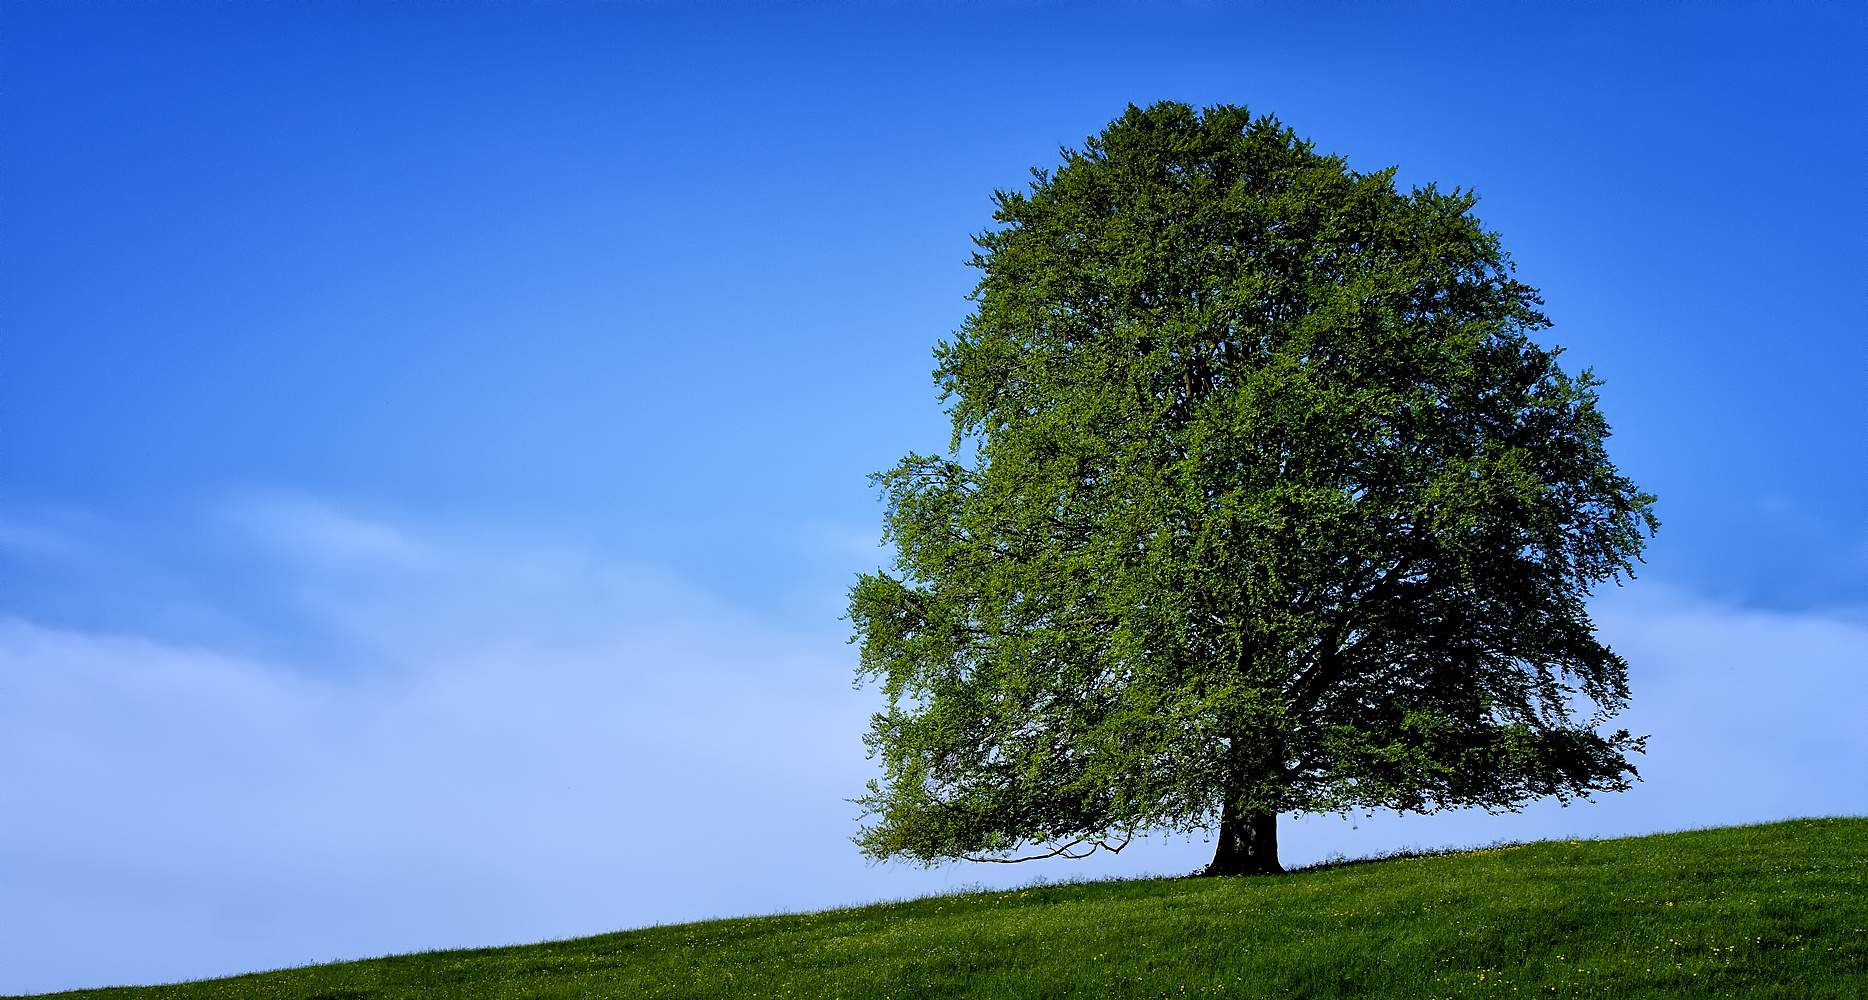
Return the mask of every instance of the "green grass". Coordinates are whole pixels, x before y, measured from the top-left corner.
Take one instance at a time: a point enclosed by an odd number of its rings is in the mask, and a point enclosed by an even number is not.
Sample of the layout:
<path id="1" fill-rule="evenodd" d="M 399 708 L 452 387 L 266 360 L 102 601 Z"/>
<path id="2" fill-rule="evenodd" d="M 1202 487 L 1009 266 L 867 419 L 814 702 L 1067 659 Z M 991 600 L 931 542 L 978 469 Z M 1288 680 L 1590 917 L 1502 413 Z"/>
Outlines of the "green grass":
<path id="1" fill-rule="evenodd" d="M 1277 876 L 1080 883 L 941 897 L 810 914 L 710 921 L 527 946 L 431 952 L 173 985 L 74 992 L 64 997 L 340 1000 L 387 998 L 678 997 L 684 998 L 1167 997 L 1437 998 L 1442 997 L 1868 997 L 1868 819 L 1819 819 L 1605 841 L 1547 842 L 1460 853 L 1344 864 Z"/>

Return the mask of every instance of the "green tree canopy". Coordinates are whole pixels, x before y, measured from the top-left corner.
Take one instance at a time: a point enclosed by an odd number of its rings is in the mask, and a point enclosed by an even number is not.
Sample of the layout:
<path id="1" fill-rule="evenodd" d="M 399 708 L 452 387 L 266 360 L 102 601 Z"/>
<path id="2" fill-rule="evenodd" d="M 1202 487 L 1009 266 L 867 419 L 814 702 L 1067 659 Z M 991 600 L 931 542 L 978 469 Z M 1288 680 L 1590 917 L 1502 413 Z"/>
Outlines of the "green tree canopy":
<path id="1" fill-rule="evenodd" d="M 1528 799 L 1626 789 L 1642 739 L 1597 731 L 1627 701 L 1626 662 L 1598 641 L 1583 605 L 1592 585 L 1628 574 L 1655 526 L 1652 502 L 1610 464 L 1591 374 L 1569 375 L 1528 334 L 1548 325 L 1536 290 L 1516 281 L 1498 238 L 1474 218 L 1471 192 L 1395 188 L 1392 170 L 1358 174 L 1267 115 L 1166 103 L 1128 112 L 1022 191 L 996 194 L 998 227 L 977 237 L 975 311 L 935 356 L 955 433 L 948 456 L 912 455 L 881 476 L 896 571 L 863 576 L 850 593 L 863 677 L 878 680 L 888 702 L 867 739 L 885 772 L 860 801 L 870 812 L 857 843 L 874 858 L 1008 860 L 1115 847 L 1144 830 L 1216 831 L 1215 874 L 1276 870 L 1276 815 L 1290 811 L 1515 809 Z"/>

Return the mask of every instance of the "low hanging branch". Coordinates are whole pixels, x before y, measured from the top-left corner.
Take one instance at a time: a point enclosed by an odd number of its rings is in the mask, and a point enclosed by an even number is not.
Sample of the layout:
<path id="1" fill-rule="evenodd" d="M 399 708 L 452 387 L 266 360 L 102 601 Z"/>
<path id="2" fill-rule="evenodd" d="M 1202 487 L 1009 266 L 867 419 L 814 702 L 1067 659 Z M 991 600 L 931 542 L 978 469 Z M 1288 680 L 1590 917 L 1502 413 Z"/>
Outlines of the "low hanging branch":
<path id="1" fill-rule="evenodd" d="M 1081 838 L 1071 841 L 1047 853 L 1017 857 L 999 857 L 962 855 L 962 860 L 986 863 L 1016 863 L 1060 857 L 1076 860 L 1089 857 L 1099 849 L 1117 855 L 1134 839 L 1135 833 L 1131 830 L 1119 844 L 1112 845 L 1104 840 L 1092 840 Z M 1083 845 L 1088 845 L 1086 850 L 1076 853 L 1072 850 Z"/>

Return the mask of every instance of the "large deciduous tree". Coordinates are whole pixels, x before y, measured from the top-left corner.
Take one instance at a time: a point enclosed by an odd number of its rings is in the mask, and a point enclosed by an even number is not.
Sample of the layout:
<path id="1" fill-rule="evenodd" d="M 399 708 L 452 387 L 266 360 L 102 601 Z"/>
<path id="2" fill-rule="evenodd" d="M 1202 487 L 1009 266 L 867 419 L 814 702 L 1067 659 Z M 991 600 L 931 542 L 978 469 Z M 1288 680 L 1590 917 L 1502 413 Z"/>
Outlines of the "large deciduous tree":
<path id="1" fill-rule="evenodd" d="M 1022 191 L 997 193 L 996 227 L 978 236 L 976 310 L 935 355 L 955 433 L 947 456 L 911 456 L 881 476 L 896 572 L 862 576 L 849 602 L 865 677 L 879 681 L 888 701 L 867 739 L 885 772 L 860 801 L 870 812 L 857 843 L 874 858 L 1013 860 L 1115 847 L 1150 829 L 1217 834 L 1213 875 L 1276 871 L 1279 813 L 1517 807 L 1533 798 L 1626 789 L 1642 739 L 1599 731 L 1628 698 L 1625 661 L 1597 640 L 1583 604 L 1592 586 L 1630 573 L 1655 522 L 1652 501 L 1611 465 L 1591 374 L 1568 375 L 1529 335 L 1549 324 L 1465 191 L 1396 190 L 1392 170 L 1358 174 L 1269 117 L 1165 103 L 1124 115 Z"/>

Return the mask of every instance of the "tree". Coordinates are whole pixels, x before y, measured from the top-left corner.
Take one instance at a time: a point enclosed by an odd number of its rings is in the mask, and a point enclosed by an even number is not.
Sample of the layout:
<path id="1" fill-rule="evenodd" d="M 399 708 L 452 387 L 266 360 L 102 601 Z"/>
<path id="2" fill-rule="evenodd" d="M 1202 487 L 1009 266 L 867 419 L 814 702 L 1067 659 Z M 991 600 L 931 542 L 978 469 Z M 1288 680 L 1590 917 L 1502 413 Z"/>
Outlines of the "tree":
<path id="1" fill-rule="evenodd" d="M 935 356 L 954 431 L 947 456 L 912 455 L 880 476 L 896 570 L 862 576 L 849 597 L 863 677 L 878 681 L 888 700 L 866 739 L 884 774 L 859 801 L 869 812 L 857 842 L 873 858 L 1009 860 L 1119 848 L 1144 830 L 1218 832 L 1211 875 L 1277 871 L 1278 813 L 1470 807 L 1512 811 L 1534 797 L 1574 798 L 1628 787 L 1644 738 L 1597 731 L 1628 699 L 1626 662 L 1597 640 L 1583 603 L 1594 585 L 1629 574 L 1656 522 L 1652 502 L 1611 465 L 1592 374 L 1569 375 L 1528 335 L 1548 325 L 1536 290 L 1518 282 L 1496 235 L 1480 226 L 1471 192 L 1395 188 L 1392 170 L 1357 174 L 1268 116 L 1166 103 L 1128 112 L 1021 192 L 997 192 L 996 228 L 977 236 L 975 311 Z"/>

